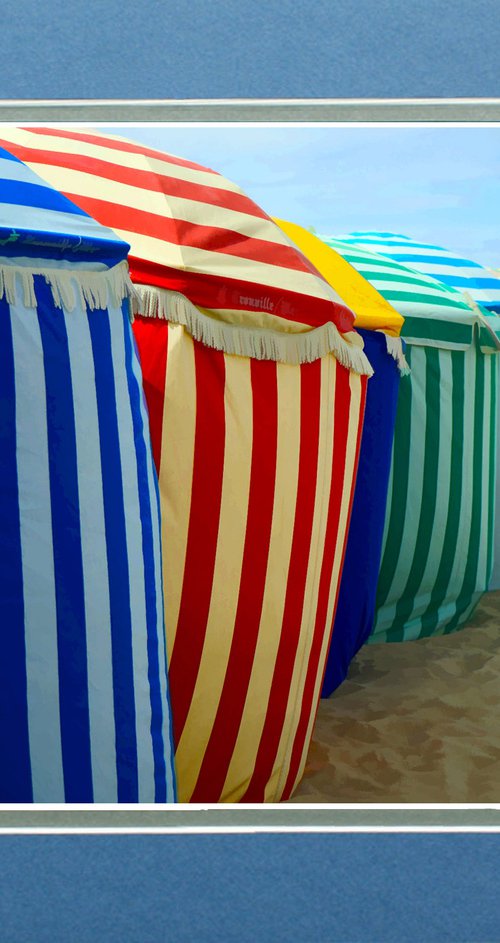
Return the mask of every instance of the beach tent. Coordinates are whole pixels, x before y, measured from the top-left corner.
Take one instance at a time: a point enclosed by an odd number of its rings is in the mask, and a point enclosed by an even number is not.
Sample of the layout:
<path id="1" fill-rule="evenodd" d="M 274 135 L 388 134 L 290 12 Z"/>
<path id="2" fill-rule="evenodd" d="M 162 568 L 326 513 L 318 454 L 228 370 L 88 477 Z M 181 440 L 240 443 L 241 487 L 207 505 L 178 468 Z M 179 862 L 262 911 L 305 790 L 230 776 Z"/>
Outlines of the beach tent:
<path id="1" fill-rule="evenodd" d="M 319 697 L 343 554 L 356 471 L 367 377 L 372 372 L 346 305 L 271 219 L 235 185 L 211 170 L 140 145 L 91 132 L 5 128 L 1 133 L 22 159 L 131 244 L 130 269 L 140 298 L 134 327 L 140 353 L 160 487 L 167 644 L 179 797 L 180 801 L 278 801 L 289 796 L 302 775 Z"/>
<path id="2" fill-rule="evenodd" d="M 131 287 L 126 260 L 128 245 L 57 193 L 7 151 L 0 151 L 0 632 L 0 803 L 174 802 L 175 793 L 163 626 L 158 496 L 139 366 L 129 320 Z"/>
<path id="3" fill-rule="evenodd" d="M 400 234 L 369 232 L 362 232 L 343 237 L 346 241 L 369 249 L 407 265 L 465 294 L 467 298 L 480 305 L 491 329 L 500 337 L 500 273 L 483 267 L 479 263 L 466 259 L 439 246 L 420 242 Z M 493 570 L 489 585 L 490 589 L 500 589 L 500 528 L 496 528 L 494 540 L 494 555 Z M 500 481 L 496 481 L 495 520 L 500 520 Z"/>
<path id="4" fill-rule="evenodd" d="M 414 639 L 427 635 L 450 632 L 464 624 L 488 585 L 492 563 L 496 445 L 498 337 L 477 306 L 469 306 L 461 294 L 400 263 L 353 245 L 352 236 L 349 243 L 337 238 L 326 240 L 385 296 L 405 318 L 402 333 L 407 345 L 406 355 L 412 371 L 408 381 L 400 385 L 381 569 L 377 592 L 377 616 L 371 641 Z"/>
<path id="5" fill-rule="evenodd" d="M 442 247 L 415 240 L 405 235 L 382 232 L 354 232 L 340 237 L 347 242 L 367 249 L 400 262 L 437 280 L 451 288 L 466 294 L 476 302 L 491 313 L 500 312 L 500 276 L 476 262 L 465 258 Z"/>
<path id="6" fill-rule="evenodd" d="M 346 677 L 350 662 L 373 630 L 377 584 L 379 574 L 400 374 L 407 370 L 399 335 L 404 319 L 384 297 L 337 252 L 314 235 L 296 224 L 275 220 L 279 225 L 339 293 L 355 314 L 355 324 L 364 340 L 365 351 L 375 372 L 368 384 L 357 479 L 337 605 L 321 695 L 328 698 Z"/>

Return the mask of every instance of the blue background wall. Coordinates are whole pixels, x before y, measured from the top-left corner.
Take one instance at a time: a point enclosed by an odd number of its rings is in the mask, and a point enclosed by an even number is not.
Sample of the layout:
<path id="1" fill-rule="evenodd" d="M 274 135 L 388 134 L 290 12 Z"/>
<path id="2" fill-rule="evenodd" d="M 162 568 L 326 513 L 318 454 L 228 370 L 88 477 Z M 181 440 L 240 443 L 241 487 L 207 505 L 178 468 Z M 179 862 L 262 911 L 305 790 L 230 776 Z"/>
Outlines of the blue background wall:
<path id="1" fill-rule="evenodd" d="M 318 0 L 313 4 L 295 0 L 219 0 L 211 4 L 203 0 L 119 0 L 54 0 L 50 3 L 20 0 L 2 4 L 2 31 L 8 58 L 0 73 L 0 98 L 149 98 L 314 97 L 486 97 L 499 95 L 498 59 L 500 20 L 496 0 L 420 0 L 416 3 L 387 0 Z"/>
<path id="2" fill-rule="evenodd" d="M 437 835 L 75 836 L 28 837 L 0 834 L 0 920 L 2 943 L 58 943 L 66 940 L 141 943 L 263 939 L 274 943 L 348 941 L 491 943 L 500 940 L 500 907 L 497 886 L 500 858 L 498 835 Z M 142 0 L 138 2 L 55 0 L 50 4 L 19 0 L 2 6 L 2 31 L 5 56 L 0 78 L 1 99 L 89 98 L 370 97 L 486 97 L 499 95 L 498 64 L 500 21 L 496 0 L 403 3 L 399 0 L 319 0 L 314 4 L 289 0 L 227 0 L 212 5 L 203 0 Z"/>

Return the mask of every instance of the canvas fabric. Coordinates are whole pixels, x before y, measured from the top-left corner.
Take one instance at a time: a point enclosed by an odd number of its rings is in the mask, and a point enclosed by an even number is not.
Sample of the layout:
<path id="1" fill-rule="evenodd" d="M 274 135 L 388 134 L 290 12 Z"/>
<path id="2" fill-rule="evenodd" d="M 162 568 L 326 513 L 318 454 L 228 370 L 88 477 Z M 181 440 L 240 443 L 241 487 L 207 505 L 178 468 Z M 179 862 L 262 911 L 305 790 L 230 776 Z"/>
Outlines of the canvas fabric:
<path id="1" fill-rule="evenodd" d="M 498 362 L 495 353 L 485 353 L 481 333 L 484 317 L 464 302 L 461 295 L 420 273 L 335 237 L 331 242 L 406 318 L 401 334 L 407 343 L 406 356 L 412 372 L 408 382 L 400 385 L 377 602 L 376 622 L 369 641 L 398 641 L 454 631 L 466 623 L 482 593 L 487 590 L 492 568 L 496 466 L 497 380 Z"/>
<path id="2" fill-rule="evenodd" d="M 0 258 L 0 632 L 0 802 L 28 803 L 161 802 L 176 800 L 164 633 L 158 493 L 140 370 L 130 324 L 130 284 L 125 263 L 128 246 L 76 209 L 8 155 L 0 155 L 0 230 L 10 253 Z"/>
<path id="3" fill-rule="evenodd" d="M 129 261 L 133 284 L 179 292 L 217 319 L 245 326 L 297 332 L 332 321 L 341 332 L 351 330 L 354 317 L 343 301 L 263 210 L 230 181 L 214 171 L 178 157 L 113 136 L 83 129 L 35 128 L 2 127 L 0 144 L 31 167 L 36 173 L 131 245 Z"/>
<path id="4" fill-rule="evenodd" d="M 166 618 L 179 799 L 186 802 L 276 802 L 290 797 L 303 772 L 319 698 L 345 547 L 357 465 L 367 378 L 341 365 L 332 354 L 298 365 L 232 355 L 212 349 L 194 339 L 183 325 L 137 317 L 134 327 L 142 362 L 162 508 Z"/>

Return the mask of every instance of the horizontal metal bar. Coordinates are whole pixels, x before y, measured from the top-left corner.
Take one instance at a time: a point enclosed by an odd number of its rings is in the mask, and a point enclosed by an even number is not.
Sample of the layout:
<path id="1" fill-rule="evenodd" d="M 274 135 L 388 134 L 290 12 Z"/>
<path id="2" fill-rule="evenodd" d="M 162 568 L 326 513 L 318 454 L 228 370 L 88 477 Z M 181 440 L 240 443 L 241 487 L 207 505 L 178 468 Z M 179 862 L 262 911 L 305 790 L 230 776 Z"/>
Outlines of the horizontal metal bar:
<path id="1" fill-rule="evenodd" d="M 247 809 L 222 806 L 199 809 L 174 808 L 120 809 L 73 810 L 67 809 L 1 810 L 0 815 L 0 835 L 3 830 L 64 829 L 135 829 L 208 829 L 295 828 L 302 829 L 343 828 L 401 828 L 500 829 L 500 807 L 460 808 L 384 808 L 370 809 L 294 806 L 264 806 Z"/>
<path id="2" fill-rule="evenodd" d="M 200 100 L 0 100 L 0 121 L 9 122 L 146 122 L 285 122 L 409 122 L 500 122 L 500 99 L 465 99 L 348 99 L 254 100 L 250 99 Z"/>

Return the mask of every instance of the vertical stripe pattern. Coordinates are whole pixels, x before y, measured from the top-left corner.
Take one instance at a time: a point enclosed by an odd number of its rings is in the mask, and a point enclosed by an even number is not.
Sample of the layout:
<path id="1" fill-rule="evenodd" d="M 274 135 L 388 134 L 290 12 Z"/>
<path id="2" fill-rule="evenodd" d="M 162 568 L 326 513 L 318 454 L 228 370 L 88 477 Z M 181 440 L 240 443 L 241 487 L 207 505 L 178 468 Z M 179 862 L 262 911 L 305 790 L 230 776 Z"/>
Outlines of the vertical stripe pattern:
<path id="1" fill-rule="evenodd" d="M 0 499 L 0 627 L 3 634 L 0 706 L 0 801 L 71 802 L 174 801 L 175 795 L 163 623 L 158 503 L 147 417 L 140 388 L 141 379 L 126 307 L 88 310 L 81 300 L 71 312 L 55 308 L 50 290 L 42 276 L 35 276 L 36 308 L 0 301 L 0 382 L 2 495 Z"/>
<path id="2" fill-rule="evenodd" d="M 165 584 L 177 597 L 166 601 L 166 632 L 170 657 L 170 686 L 174 724 L 179 801 L 186 802 L 246 802 L 279 801 L 289 781 L 297 782 L 311 734 L 310 718 L 316 712 L 340 574 L 358 456 L 366 378 L 351 373 L 330 355 L 315 362 L 296 366 L 233 356 L 201 346 L 182 326 L 169 324 L 159 479 L 163 524 Z M 147 394 L 149 337 L 142 331 L 139 317 L 136 331 Z M 148 404 L 151 412 L 159 406 L 157 396 Z M 174 466 L 184 470 L 183 488 Z"/>
<path id="3" fill-rule="evenodd" d="M 401 384 L 393 456 L 392 494 L 388 514 L 377 596 L 377 615 L 372 641 L 395 641 L 451 632 L 464 624 L 470 613 L 472 604 L 487 589 L 491 566 L 491 522 L 493 517 L 496 443 L 496 356 L 482 354 L 474 344 L 465 351 L 410 347 L 411 384 Z"/>
<path id="4" fill-rule="evenodd" d="M 390 486 L 377 595 L 377 616 L 370 641 L 399 641 L 453 631 L 465 623 L 475 603 L 487 588 L 491 570 L 491 546 L 496 458 L 496 330 L 493 316 L 474 308 L 451 282 L 441 283 L 442 249 L 414 245 L 405 237 L 382 233 L 357 233 L 326 241 L 374 285 L 406 318 L 400 335 L 407 341 L 407 356 L 412 375 L 400 385 L 394 441 Z M 431 249 L 436 265 L 431 266 L 420 250 Z M 484 344 L 484 323 L 489 323 L 490 341 Z"/>
<path id="5" fill-rule="evenodd" d="M 0 303 L 0 465 L 2 486 L 0 490 L 0 548 L 2 559 L 0 569 L 0 622 L 3 634 L 3 651 L 0 664 L 0 747 L 3 767 L 8 763 L 10 779 L 4 781 L 0 795 L 2 802 L 29 802 L 33 799 L 29 736 L 26 657 L 24 631 L 24 605 L 22 586 L 22 553 L 18 474 L 16 459 L 17 440 L 16 433 L 16 386 L 13 332 L 9 307 L 3 299 Z"/>

